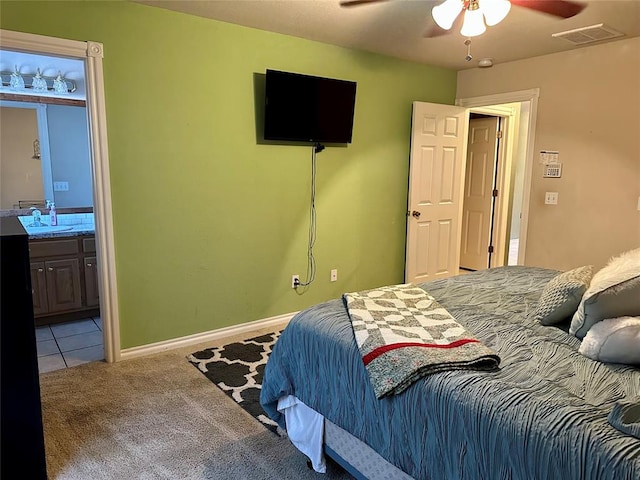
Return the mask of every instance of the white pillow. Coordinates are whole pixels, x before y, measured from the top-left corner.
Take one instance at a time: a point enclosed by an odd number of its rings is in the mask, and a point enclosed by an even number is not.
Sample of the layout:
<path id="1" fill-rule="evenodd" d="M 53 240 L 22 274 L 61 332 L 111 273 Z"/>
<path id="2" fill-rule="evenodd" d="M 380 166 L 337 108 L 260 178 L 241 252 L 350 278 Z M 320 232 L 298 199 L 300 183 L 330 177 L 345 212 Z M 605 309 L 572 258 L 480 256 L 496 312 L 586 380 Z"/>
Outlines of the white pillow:
<path id="1" fill-rule="evenodd" d="M 590 328 L 598 322 L 604 319 L 640 315 L 640 248 L 622 254 L 611 259 L 607 265 L 596 273 L 591 280 L 589 287 L 584 294 L 572 319 L 569 332 L 579 338 L 583 338 Z"/>
<path id="2" fill-rule="evenodd" d="M 619 363 L 631 365 L 640 365 L 640 317 L 621 317 L 612 319 L 606 319 L 596 324 L 588 331 L 579 348 L 579 352 L 585 356 L 598 361 L 609 363 Z"/>

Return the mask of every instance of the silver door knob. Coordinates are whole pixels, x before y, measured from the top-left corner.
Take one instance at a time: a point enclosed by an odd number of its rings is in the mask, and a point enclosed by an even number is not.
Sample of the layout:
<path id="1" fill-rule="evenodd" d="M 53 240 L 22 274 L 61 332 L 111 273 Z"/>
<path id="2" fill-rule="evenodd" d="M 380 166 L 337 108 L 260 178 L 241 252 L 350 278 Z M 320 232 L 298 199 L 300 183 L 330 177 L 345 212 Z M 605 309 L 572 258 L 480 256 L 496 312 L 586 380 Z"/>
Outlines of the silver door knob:
<path id="1" fill-rule="evenodd" d="M 92 263 L 87 263 L 87 267 L 92 267 Z"/>
<path id="2" fill-rule="evenodd" d="M 38 272 L 41 273 L 45 270 L 42 268 L 38 268 Z"/>
<path id="3" fill-rule="evenodd" d="M 419 211 L 413 210 L 412 212 L 412 216 L 416 218 L 419 218 L 421 214 Z"/>
<path id="4" fill-rule="evenodd" d="M 54 269 L 52 267 L 48 267 L 48 269 L 47 269 L 49 272 L 53 272 Z"/>

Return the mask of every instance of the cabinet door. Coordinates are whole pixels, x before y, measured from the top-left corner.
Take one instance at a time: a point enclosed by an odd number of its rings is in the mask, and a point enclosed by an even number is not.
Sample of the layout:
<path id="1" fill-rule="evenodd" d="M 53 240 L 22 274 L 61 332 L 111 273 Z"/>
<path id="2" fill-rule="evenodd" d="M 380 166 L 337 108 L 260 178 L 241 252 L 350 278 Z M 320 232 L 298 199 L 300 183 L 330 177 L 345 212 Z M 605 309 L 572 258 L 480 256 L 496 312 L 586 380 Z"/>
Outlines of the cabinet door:
<path id="1" fill-rule="evenodd" d="M 45 263 L 43 262 L 35 262 L 30 264 L 32 290 L 33 306 L 33 311 L 35 316 L 47 313 L 49 311 L 48 306 L 47 290 L 46 286 Z"/>
<path id="2" fill-rule="evenodd" d="M 96 256 L 91 257 L 84 257 L 84 274 L 86 293 L 86 306 L 99 306 L 99 300 L 98 273 L 97 267 Z"/>
<path id="3" fill-rule="evenodd" d="M 79 261 L 76 257 L 72 259 L 54 260 L 45 262 L 48 301 L 50 313 L 78 309 L 82 307 L 80 280 L 80 272 Z"/>

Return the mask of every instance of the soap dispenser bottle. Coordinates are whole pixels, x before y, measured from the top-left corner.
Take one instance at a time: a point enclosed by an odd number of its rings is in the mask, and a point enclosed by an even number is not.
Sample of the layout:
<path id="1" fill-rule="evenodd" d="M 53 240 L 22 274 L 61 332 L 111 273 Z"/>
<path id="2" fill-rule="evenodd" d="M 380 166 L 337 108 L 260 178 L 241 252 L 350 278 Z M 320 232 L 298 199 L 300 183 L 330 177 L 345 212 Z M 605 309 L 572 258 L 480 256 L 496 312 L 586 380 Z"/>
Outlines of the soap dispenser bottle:
<path id="1" fill-rule="evenodd" d="M 50 225 L 53 226 L 57 226 L 57 214 L 56 210 L 55 205 L 52 201 L 50 204 L 50 209 L 49 213 L 50 219 Z"/>

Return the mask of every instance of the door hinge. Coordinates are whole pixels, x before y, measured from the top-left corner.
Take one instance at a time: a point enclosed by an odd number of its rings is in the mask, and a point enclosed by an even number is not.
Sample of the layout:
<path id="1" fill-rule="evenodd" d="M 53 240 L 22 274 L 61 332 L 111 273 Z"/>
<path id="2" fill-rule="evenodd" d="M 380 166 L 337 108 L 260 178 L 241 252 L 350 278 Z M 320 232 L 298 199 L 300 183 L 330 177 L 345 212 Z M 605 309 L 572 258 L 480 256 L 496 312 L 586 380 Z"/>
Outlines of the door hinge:
<path id="1" fill-rule="evenodd" d="M 503 134 L 502 131 L 497 131 L 496 133 L 496 137 L 497 139 L 501 139 Z"/>
<path id="2" fill-rule="evenodd" d="M 494 189 L 492 192 L 492 196 L 495 197 L 499 196 L 498 195 L 498 189 Z"/>
<path id="3" fill-rule="evenodd" d="M 492 253 L 494 252 L 494 248 L 493 245 L 490 245 L 488 248 L 488 253 Z"/>

